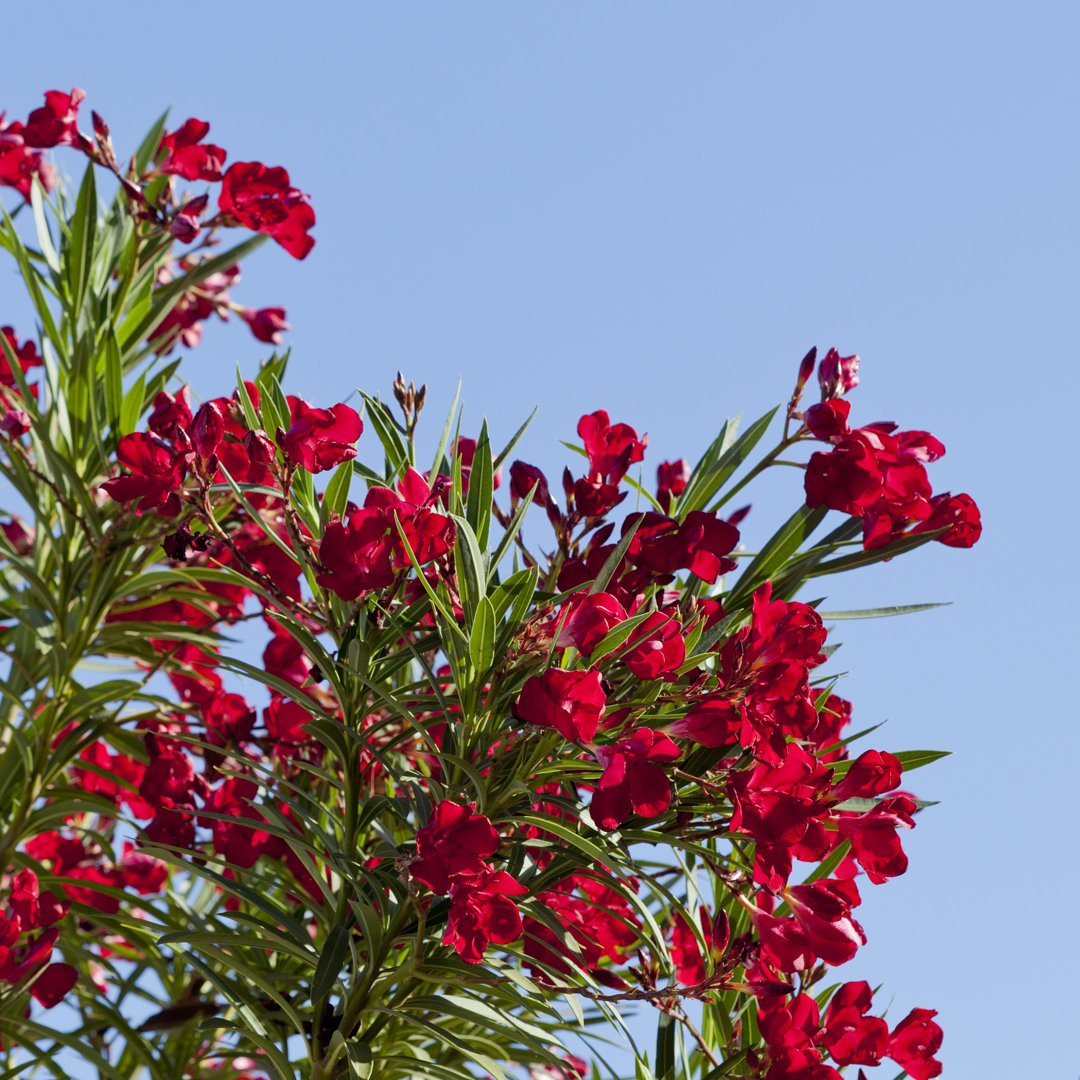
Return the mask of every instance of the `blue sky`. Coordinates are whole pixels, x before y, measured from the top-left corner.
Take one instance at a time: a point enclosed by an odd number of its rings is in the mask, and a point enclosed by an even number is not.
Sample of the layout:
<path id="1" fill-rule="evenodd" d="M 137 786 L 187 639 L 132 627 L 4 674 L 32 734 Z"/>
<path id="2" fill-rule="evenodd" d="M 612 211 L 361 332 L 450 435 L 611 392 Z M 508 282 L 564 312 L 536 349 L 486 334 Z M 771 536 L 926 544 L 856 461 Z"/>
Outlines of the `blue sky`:
<path id="1" fill-rule="evenodd" d="M 387 393 L 395 371 L 430 385 L 431 411 L 445 410 L 461 375 L 468 427 L 484 417 L 505 438 L 537 404 L 541 408 L 520 455 L 554 471 L 580 413 L 600 408 L 650 434 L 649 462 L 699 454 L 728 414 L 758 415 L 789 394 L 797 363 L 810 344 L 862 354 L 862 385 L 852 394 L 854 422 L 888 419 L 936 433 L 949 454 L 930 468 L 935 488 L 970 491 L 984 509 L 985 538 L 969 553 L 936 546 L 830 586 L 829 608 L 948 599 L 954 606 L 902 619 L 842 624 L 837 659 L 860 726 L 891 720 L 873 739 L 885 749 L 946 748 L 955 755 L 911 778 L 922 797 L 941 800 L 904 839 L 913 863 L 905 878 L 865 890 L 861 916 L 871 941 L 842 975 L 884 983 L 897 1019 L 915 1005 L 939 1009 L 948 1077 L 1027 1075 L 1075 1077 L 1073 978 L 1080 934 L 1068 899 L 1079 885 L 1073 795 L 1077 713 L 1067 674 L 1077 643 L 1071 549 L 1077 530 L 1077 487 L 1069 462 L 1076 399 L 1077 148 L 1079 7 L 1068 3 L 736 4 L 293 4 L 237 2 L 207 11 L 114 4 L 50 4 L 51 33 L 28 4 L 5 11 L 0 107 L 23 117 L 46 89 L 82 86 L 122 147 L 132 147 L 163 105 L 207 120 L 232 159 L 284 164 L 317 209 L 316 249 L 303 264 L 274 249 L 254 258 L 233 298 L 253 306 L 286 305 L 295 353 L 289 388 L 321 404 L 341 400 L 358 384 Z M 187 364 L 192 383 L 205 396 L 229 391 L 235 361 L 253 370 L 264 350 L 239 326 L 211 326 Z M 784 470 L 759 496 L 744 531 L 751 543 L 794 507 L 799 476 Z M 17 321 L 17 291 L 0 284 L 4 318 Z"/>

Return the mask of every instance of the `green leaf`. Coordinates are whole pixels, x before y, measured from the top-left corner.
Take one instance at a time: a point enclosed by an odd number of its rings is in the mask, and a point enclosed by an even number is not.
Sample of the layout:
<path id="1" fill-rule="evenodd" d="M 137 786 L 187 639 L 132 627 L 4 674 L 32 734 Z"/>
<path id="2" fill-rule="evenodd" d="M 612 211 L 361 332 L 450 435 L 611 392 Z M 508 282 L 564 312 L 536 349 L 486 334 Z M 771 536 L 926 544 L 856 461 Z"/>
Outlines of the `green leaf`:
<path id="1" fill-rule="evenodd" d="M 502 465 L 518 443 L 530 425 L 538 410 L 538 407 L 533 409 L 526 421 L 521 425 L 501 452 L 495 458 L 493 464 L 493 470 L 496 471 Z"/>
<path id="2" fill-rule="evenodd" d="M 435 454 L 430 473 L 433 477 L 441 472 L 446 449 L 449 444 L 450 435 L 455 425 L 455 417 L 460 399 L 462 382 L 459 377 L 455 394 L 448 413 Z M 457 421 L 460 425 L 460 416 Z"/>
<path id="3" fill-rule="evenodd" d="M 823 520 L 827 512 L 826 507 L 810 508 L 802 505 L 768 541 L 746 569 L 742 571 L 736 584 L 725 598 L 725 608 L 732 610 L 748 598 L 757 587 L 774 576 L 786 563 Z"/>
<path id="4" fill-rule="evenodd" d="M 95 175 L 96 166 L 91 162 L 87 166 L 78 196 L 75 213 L 70 226 L 70 238 L 67 254 L 66 275 L 72 315 L 77 319 L 80 312 L 93 265 L 94 245 L 98 211 Z"/>
<path id="5" fill-rule="evenodd" d="M 476 540 L 482 550 L 487 548 L 492 512 L 493 490 L 493 466 L 491 449 L 486 420 L 485 419 L 478 437 L 469 478 L 469 486 L 466 498 L 465 517 L 475 530 Z"/>
<path id="6" fill-rule="evenodd" d="M 910 772 L 947 756 L 951 755 L 952 751 L 919 750 L 899 752 L 895 755 L 901 763 L 905 775 Z"/>
<path id="7" fill-rule="evenodd" d="M 661 1013 L 657 1026 L 656 1052 L 654 1074 L 657 1080 L 670 1080 L 675 1076 L 676 1058 L 676 1041 L 677 1027 L 676 1018 L 669 1013 Z"/>
<path id="8" fill-rule="evenodd" d="M 336 923 L 331 929 L 322 950 L 312 979 L 310 996 L 313 1003 L 317 1003 L 329 995 L 342 969 L 349 950 L 350 928 Z"/>
<path id="9" fill-rule="evenodd" d="M 847 611 L 819 611 L 820 617 L 824 620 L 843 620 L 888 617 L 932 609 L 944 606 L 949 606 L 952 602 L 933 602 L 905 605 L 898 605 Z"/>
<path id="10" fill-rule="evenodd" d="M 249 393 L 238 362 L 236 370 L 236 377 L 238 397 L 248 428 L 253 431 L 261 429 L 263 425 Z"/>
<path id="11" fill-rule="evenodd" d="M 54 247 L 45 211 L 45 193 L 37 173 L 32 176 L 31 189 L 31 202 L 36 233 L 40 250 L 47 264 L 54 273 L 59 274 L 61 269 L 60 259 Z"/>
<path id="12" fill-rule="evenodd" d="M 477 605 L 469 640 L 470 657 L 474 668 L 478 675 L 481 675 L 491 667 L 495 657 L 495 615 L 491 600 L 483 595 Z"/>
<path id="13" fill-rule="evenodd" d="M 324 492 L 321 510 L 322 522 L 324 526 L 331 516 L 344 517 L 347 506 L 351 481 L 354 470 L 351 461 L 345 461 L 336 468 Z"/>
<path id="14" fill-rule="evenodd" d="M 454 548 L 454 553 L 458 574 L 458 585 L 466 613 L 471 618 L 480 599 L 485 596 L 488 573 L 486 563 L 477 538 L 474 534 L 469 522 L 456 514 L 451 514 L 457 533 Z"/>
<path id="15" fill-rule="evenodd" d="M 603 592 L 611 580 L 623 559 L 634 537 L 644 518 L 644 514 L 639 514 L 634 520 L 618 544 L 605 561 L 592 585 L 588 591 L 590 595 Z"/>
<path id="16" fill-rule="evenodd" d="M 900 554 L 914 549 L 942 535 L 947 529 L 938 530 L 901 537 L 882 548 L 860 551 L 823 562 L 809 571 L 806 577 L 816 577 L 846 571 L 890 559 Z"/>
<path id="17" fill-rule="evenodd" d="M 119 417 L 119 429 L 117 435 L 121 437 L 134 432 L 144 409 L 146 391 L 144 375 L 140 375 L 136 381 L 123 396 Z"/>
<path id="18" fill-rule="evenodd" d="M 360 390 L 359 391 L 366 405 L 366 413 L 383 447 L 388 466 L 386 481 L 387 484 L 404 471 L 409 462 L 408 452 L 395 426 L 388 406 Z"/>

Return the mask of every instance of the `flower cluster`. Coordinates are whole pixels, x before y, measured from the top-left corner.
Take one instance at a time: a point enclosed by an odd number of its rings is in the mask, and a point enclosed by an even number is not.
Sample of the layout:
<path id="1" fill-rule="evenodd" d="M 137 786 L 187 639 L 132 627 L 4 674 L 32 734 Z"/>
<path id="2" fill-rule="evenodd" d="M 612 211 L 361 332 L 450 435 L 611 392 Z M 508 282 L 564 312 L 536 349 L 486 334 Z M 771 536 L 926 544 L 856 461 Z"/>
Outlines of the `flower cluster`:
<path id="1" fill-rule="evenodd" d="M 900 431 L 894 422 L 878 422 L 854 429 L 848 425 L 851 404 L 840 395 L 857 385 L 858 356 L 841 358 L 833 348 L 821 362 L 818 373 L 823 399 L 802 413 L 804 429 L 816 439 L 831 444 L 831 450 L 812 454 L 804 477 L 807 506 L 826 506 L 862 519 L 864 549 L 879 549 L 902 537 L 927 532 L 939 533 L 936 539 L 951 547 L 971 547 L 978 539 L 982 529 L 978 507 L 968 494 L 933 493 L 925 466 L 945 455 L 945 446 L 926 431 Z"/>
<path id="2" fill-rule="evenodd" d="M 239 316 L 261 342 L 278 344 L 286 313 L 235 305 L 239 254 L 210 258 L 220 230 L 239 226 L 271 237 L 298 259 L 311 251 L 312 209 L 283 169 L 230 160 L 198 118 L 157 133 L 123 170 L 103 120 L 80 133 L 80 93 L 51 92 L 25 122 L 0 123 L 0 181 L 41 207 L 32 178 L 54 183 L 41 150 L 70 145 L 116 177 L 121 193 L 101 228 L 136 240 L 95 245 L 93 279 L 108 301 L 51 324 L 41 349 L 64 393 L 27 393 L 27 376 L 44 363 L 38 344 L 0 327 L 0 464 L 35 520 L 5 515 L 0 542 L 0 646 L 11 662 L 11 731 L 0 743 L 7 907 L 0 919 L 0 1008 L 5 1046 L 41 1039 L 29 1005 L 78 1004 L 81 1040 L 103 1061 L 149 1060 L 183 1027 L 191 1077 L 331 1074 L 378 1059 L 394 1077 L 462 1075 L 499 1058 L 541 1077 L 586 1077 L 590 1066 L 549 1048 L 548 1031 L 575 1024 L 557 1001 L 655 1006 L 706 1071 L 769 1080 L 825 1080 L 890 1059 L 916 1080 L 939 1076 L 942 1034 L 931 1009 L 915 1008 L 894 1027 L 876 1013 L 870 985 L 830 977 L 868 941 L 859 912 L 864 892 L 907 872 L 904 838 L 926 805 L 907 790 L 910 771 L 935 755 L 854 746 L 853 710 L 826 669 L 833 646 L 816 604 L 795 598 L 809 577 L 844 569 L 846 544 L 867 564 L 932 540 L 967 548 L 979 538 L 979 511 L 968 495 L 934 494 L 925 467 L 945 452 L 933 434 L 880 423 L 851 428 L 848 394 L 858 383 L 858 357 L 807 354 L 776 445 L 753 462 L 769 416 L 738 437 L 729 426 L 693 468 L 683 459 L 660 462 L 651 491 L 640 479 L 649 439 L 600 408 L 578 419 L 582 468 L 552 485 L 542 470 L 450 417 L 430 468 L 417 463 L 417 427 L 427 391 L 397 375 L 394 401 L 310 402 L 283 391 L 284 360 L 271 357 L 253 380 L 199 404 L 165 355 L 197 343 L 207 318 Z M 801 468 L 805 503 L 776 534 L 743 544 L 747 512 L 729 501 L 766 468 Z M 69 259 L 71 243 L 28 264 L 38 296 L 52 295 L 50 258 Z M 133 985 L 160 1007 L 136 1028 L 122 1006 Z M 126 661 L 118 677 L 85 682 L 84 663 Z M 801 393 L 816 370 L 822 400 L 800 411 Z M 290 1063 L 276 1048 L 302 1044 L 309 1061 Z M 685 1001 L 700 1001 L 710 1023 L 695 1027 Z M 850 518 L 820 538 L 828 509 Z M 115 321 L 80 338 L 99 310 Z M 104 343 L 92 364 L 83 363 L 87 340 Z"/>

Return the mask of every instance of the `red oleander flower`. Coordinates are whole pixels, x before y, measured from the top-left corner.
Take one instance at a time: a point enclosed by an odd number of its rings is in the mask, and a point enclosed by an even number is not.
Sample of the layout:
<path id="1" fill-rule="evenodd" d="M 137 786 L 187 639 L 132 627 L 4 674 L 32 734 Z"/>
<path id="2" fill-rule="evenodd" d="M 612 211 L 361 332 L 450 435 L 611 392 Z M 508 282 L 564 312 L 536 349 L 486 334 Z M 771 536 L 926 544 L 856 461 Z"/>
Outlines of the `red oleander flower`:
<path id="1" fill-rule="evenodd" d="M 617 484 L 623 477 L 631 464 L 642 461 L 648 442 L 647 434 L 639 439 L 635 429 L 625 424 L 611 425 L 608 413 L 602 409 L 581 417 L 576 430 L 582 439 L 589 461 L 589 475 L 601 478 L 609 484 Z"/>
<path id="2" fill-rule="evenodd" d="M 672 498 L 680 496 L 685 489 L 691 475 L 691 470 L 688 462 L 684 458 L 676 461 L 664 461 L 657 467 L 657 499 L 666 513 L 670 507 Z"/>
<path id="3" fill-rule="evenodd" d="M 839 1066 L 853 1064 L 877 1066 L 885 1054 L 888 1043 L 888 1027 L 885 1021 L 877 1017 L 866 1015 L 872 1004 L 872 991 L 867 981 L 844 983 L 832 997 L 827 1010 L 821 1040 Z"/>
<path id="4" fill-rule="evenodd" d="M 914 827 L 912 816 L 917 804 L 903 796 L 884 800 L 872 810 L 863 814 L 840 817 L 837 822 L 840 835 L 851 841 L 852 853 L 873 883 L 878 884 L 907 872 L 908 861 L 897 832 L 898 828 L 910 829 Z"/>
<path id="5" fill-rule="evenodd" d="M 934 531 L 948 526 L 950 530 L 937 538 L 938 542 L 952 547 L 969 548 L 977 542 L 982 531 L 980 510 L 972 497 L 965 493 L 954 496 L 950 492 L 930 497 L 931 514 L 915 528 L 914 532 Z"/>
<path id="6" fill-rule="evenodd" d="M 736 566 L 735 561 L 726 557 L 739 543 L 739 531 L 715 514 L 693 511 L 680 523 L 655 513 L 646 513 L 627 551 L 628 561 L 657 575 L 670 575 L 681 569 L 687 569 L 703 580 L 714 584 L 720 574 L 728 572 Z M 624 536 L 634 519 L 629 517 L 622 527 Z"/>
<path id="7" fill-rule="evenodd" d="M 888 1056 L 903 1068 L 913 1080 L 931 1080 L 942 1073 L 942 1065 L 934 1057 L 941 1045 L 943 1038 L 942 1028 L 932 1019 L 938 1013 L 934 1010 L 915 1008 L 894 1028 L 888 1043 Z"/>
<path id="8" fill-rule="evenodd" d="M 222 179 L 222 170 L 227 153 L 218 146 L 202 142 L 210 130 L 209 123 L 190 117 L 175 131 L 163 134 L 157 152 L 166 155 L 160 166 L 160 171 L 168 175 L 177 175 L 189 180 L 217 181 Z"/>
<path id="9" fill-rule="evenodd" d="M 262 342 L 279 346 L 282 342 L 282 333 L 290 329 L 290 325 L 285 321 L 286 309 L 279 307 L 270 307 L 256 310 L 249 307 L 241 307 L 238 312 L 241 318 L 246 322 L 255 338 Z"/>
<path id="10" fill-rule="evenodd" d="M 35 341 L 29 338 L 20 345 L 17 340 L 13 326 L 2 326 L 0 332 L 15 355 L 22 373 L 25 375 L 30 369 L 42 366 L 43 361 L 37 350 Z M 17 384 L 13 373 L 4 350 L 0 346 L 0 384 L 11 389 L 15 389 Z"/>
<path id="11" fill-rule="evenodd" d="M 853 515 L 861 515 L 865 509 L 875 503 L 881 497 L 883 478 L 875 453 L 858 437 L 847 437 L 840 440 L 830 453 L 816 452 L 811 456 L 804 478 L 806 502 L 809 507 L 825 506 Z"/>
<path id="12" fill-rule="evenodd" d="M 31 112 L 22 134 L 26 145 L 35 148 L 47 148 L 72 145 L 78 140 L 77 117 L 79 106 L 85 96 L 84 90 L 76 88 L 68 94 L 53 90 L 45 93 L 45 105 Z"/>
<path id="13" fill-rule="evenodd" d="M 464 806 L 448 800 L 437 804 L 430 822 L 416 834 L 418 859 L 410 864 L 409 873 L 436 893 L 447 894 L 453 884 L 480 878 L 490 869 L 483 859 L 495 854 L 502 841 L 487 816 L 475 813 L 475 803 Z"/>
<path id="14" fill-rule="evenodd" d="M 510 467 L 510 483 L 511 501 L 515 503 L 523 498 L 534 488 L 533 504 L 546 509 L 554 505 L 551 498 L 547 479 L 540 469 L 516 459 Z"/>
<path id="15" fill-rule="evenodd" d="M 654 818 L 666 812 L 670 804 L 670 782 L 662 766 L 680 759 L 682 752 L 666 735 L 648 728 L 639 728 L 630 738 L 609 747 L 597 747 L 594 754 L 604 769 L 590 806 L 590 813 L 597 827 L 609 831 L 619 827 L 633 812 L 643 817 Z"/>
<path id="16" fill-rule="evenodd" d="M 338 404 L 329 409 L 314 408 L 298 398 L 291 402 L 291 426 L 287 432 L 277 431 L 277 439 L 287 459 L 315 474 L 332 468 L 356 456 L 356 443 L 363 431 L 363 423 L 355 410 L 344 404 Z"/>
<path id="17" fill-rule="evenodd" d="M 650 614 L 646 620 L 634 630 L 629 640 L 631 647 L 623 656 L 623 660 L 629 670 L 639 679 L 650 680 L 673 675 L 686 658 L 685 641 L 681 634 L 679 622 L 664 612 L 657 611 Z"/>
<path id="18" fill-rule="evenodd" d="M 520 938 L 523 930 L 520 914 L 512 898 L 527 895 L 528 890 L 503 871 L 488 870 L 478 877 L 453 885 L 450 892 L 450 912 L 443 943 L 454 947 L 464 961 L 475 964 L 481 963 L 488 943 L 508 944 Z"/>
<path id="19" fill-rule="evenodd" d="M 55 186 L 55 175 L 51 165 L 44 160 L 41 153 L 28 148 L 24 136 L 25 126 L 19 121 L 4 123 L 4 113 L 0 111 L 0 185 L 15 188 L 29 203 L 33 177 L 37 176 L 47 193 Z"/>
<path id="20" fill-rule="evenodd" d="M 174 517 L 180 512 L 181 503 L 177 493 L 183 483 L 187 470 L 186 457 L 149 433 L 135 433 L 122 437 L 117 448 L 117 460 L 129 470 L 129 474 L 106 482 L 101 485 L 108 495 L 119 503 L 139 499 L 137 510 L 138 515 L 154 509 L 163 517 Z"/>
<path id="21" fill-rule="evenodd" d="M 616 598 L 606 593 L 584 594 L 578 593 L 571 597 L 557 621 L 562 628 L 557 642 L 560 648 L 574 647 L 584 656 L 589 656 L 608 632 L 627 619 L 626 611 Z"/>
<path id="22" fill-rule="evenodd" d="M 857 373 L 860 361 L 858 354 L 842 358 L 836 349 L 832 347 L 818 367 L 818 376 L 823 401 L 840 396 L 857 386 L 859 382 Z"/>
<path id="23" fill-rule="evenodd" d="M 254 231 L 269 235 L 290 254 L 299 259 L 305 258 L 316 242 L 307 233 L 315 225 L 315 215 L 304 194 L 290 186 L 289 173 L 282 167 L 268 167 L 258 162 L 236 162 L 225 172 L 218 202 L 219 208 L 226 217 Z"/>
<path id="24" fill-rule="evenodd" d="M 596 671 L 566 671 L 556 668 L 550 668 L 541 675 L 531 677 L 524 685 L 517 701 L 517 714 L 525 723 L 554 728 L 570 742 L 590 743 L 605 712 L 606 696 L 601 686 L 600 674 Z"/>
<path id="25" fill-rule="evenodd" d="M 665 730 L 670 735 L 690 739 L 707 747 L 724 747 L 738 744 L 743 721 L 742 711 L 737 704 L 721 695 L 710 695 L 700 700 L 683 718 L 668 725 Z"/>
<path id="26" fill-rule="evenodd" d="M 789 886 L 783 893 L 812 951 L 822 960 L 831 965 L 843 964 L 853 957 L 859 946 L 866 943 L 866 936 L 858 922 L 851 918 L 851 909 L 859 903 L 858 891 L 852 881 L 822 880 L 809 884 Z"/>

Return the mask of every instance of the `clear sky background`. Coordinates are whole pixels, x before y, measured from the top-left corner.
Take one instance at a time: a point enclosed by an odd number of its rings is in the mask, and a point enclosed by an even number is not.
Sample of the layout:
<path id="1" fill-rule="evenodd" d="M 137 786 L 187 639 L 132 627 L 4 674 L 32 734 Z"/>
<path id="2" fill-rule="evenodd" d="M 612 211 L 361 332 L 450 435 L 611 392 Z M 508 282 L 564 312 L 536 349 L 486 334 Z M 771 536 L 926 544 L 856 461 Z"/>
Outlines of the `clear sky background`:
<path id="1" fill-rule="evenodd" d="M 839 975 L 884 983 L 895 1021 L 915 1005 L 936 1008 L 947 1036 L 942 1054 L 950 1080 L 1024 1075 L 1075 1080 L 1080 1071 L 1076 1042 L 1077 896 L 1075 617 L 1077 334 L 1079 7 L 1072 3 L 608 3 L 228 3 L 206 8 L 109 3 L 6 6 L 0 106 L 23 118 L 45 89 L 83 86 L 122 148 L 132 148 L 163 106 L 207 120 L 231 159 L 285 164 L 318 213 L 315 252 L 302 264 L 269 246 L 249 264 L 236 301 L 288 307 L 295 358 L 287 387 L 322 405 L 342 400 L 358 384 L 387 394 L 396 369 L 429 385 L 434 428 L 463 376 L 467 429 L 486 415 L 497 437 L 507 438 L 537 403 L 541 410 L 519 455 L 557 473 L 579 414 L 601 407 L 650 434 L 648 465 L 682 455 L 695 460 L 728 414 L 755 417 L 789 394 L 799 359 L 811 344 L 862 354 L 862 385 L 852 394 L 854 422 L 890 419 L 937 434 L 949 455 L 930 469 L 935 489 L 972 492 L 983 509 L 985 537 L 971 552 L 931 546 L 848 580 L 828 579 L 830 609 L 948 599 L 954 606 L 900 619 L 841 624 L 837 662 L 859 727 L 890 719 L 871 739 L 883 749 L 950 748 L 954 756 L 911 777 L 910 787 L 940 801 L 905 838 L 912 869 L 886 886 L 865 885 L 861 919 L 871 941 Z M 236 360 L 252 371 L 265 351 L 241 326 L 210 326 L 186 368 L 200 394 L 229 393 Z M 777 470 L 743 529 L 751 546 L 793 509 L 802 489 L 795 470 Z M 0 322 L 19 321 L 17 283 L 0 281 Z"/>

